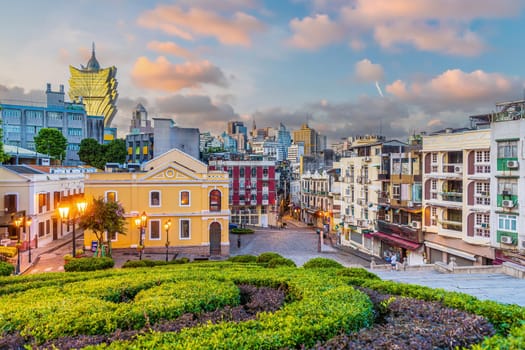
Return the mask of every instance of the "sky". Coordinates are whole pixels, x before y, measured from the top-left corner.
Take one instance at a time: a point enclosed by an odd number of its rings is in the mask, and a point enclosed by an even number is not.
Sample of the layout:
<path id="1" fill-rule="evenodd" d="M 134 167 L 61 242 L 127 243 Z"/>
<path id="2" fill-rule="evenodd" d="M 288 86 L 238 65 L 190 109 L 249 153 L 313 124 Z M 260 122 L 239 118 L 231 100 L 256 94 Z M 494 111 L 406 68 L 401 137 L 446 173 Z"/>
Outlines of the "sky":
<path id="1" fill-rule="evenodd" d="M 88 62 L 93 41 L 101 67 L 117 66 L 118 112 L 113 122 L 122 138 L 128 132 L 133 108 L 140 102 L 147 108 L 150 117 L 172 118 L 179 127 L 192 127 L 218 135 L 224 131 L 228 120 L 242 120 L 250 129 L 254 119 L 257 127 L 278 127 L 281 121 L 291 131 L 305 123 L 327 137 L 329 144 L 350 136 L 370 134 L 380 134 L 402 140 L 415 133 L 469 125 L 469 116 L 494 111 L 496 103 L 525 98 L 525 47 L 522 36 L 525 19 L 525 0 L 175 0 L 171 1 L 85 0 L 18 0 L 3 4 L 0 25 L 0 101 L 25 100 L 43 102 L 46 83 L 51 83 L 54 91 L 62 83 L 68 92 L 69 65 L 79 68 Z"/>

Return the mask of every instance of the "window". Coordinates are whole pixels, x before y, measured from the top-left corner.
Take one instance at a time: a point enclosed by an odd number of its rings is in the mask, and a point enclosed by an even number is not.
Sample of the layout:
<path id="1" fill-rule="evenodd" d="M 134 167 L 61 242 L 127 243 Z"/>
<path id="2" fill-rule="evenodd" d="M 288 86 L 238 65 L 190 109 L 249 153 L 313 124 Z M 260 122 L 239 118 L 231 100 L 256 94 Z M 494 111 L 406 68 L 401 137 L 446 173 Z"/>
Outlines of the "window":
<path id="1" fill-rule="evenodd" d="M 431 152 L 431 162 L 435 164 L 438 163 L 438 154 L 437 152 L 433 152 L 432 154 Z"/>
<path id="2" fill-rule="evenodd" d="M 400 186 L 399 184 L 395 184 L 393 185 L 392 186 L 392 197 L 395 199 L 399 199 L 401 195 L 400 190 Z"/>
<path id="3" fill-rule="evenodd" d="M 240 167 L 239 172 L 240 175 L 238 176 L 243 177 L 245 176 L 245 171 L 244 167 Z"/>
<path id="4" fill-rule="evenodd" d="M 152 240 L 160 240 L 161 238 L 161 225 L 160 220 L 155 220 L 157 219 L 153 220 L 149 220 L 149 234 L 150 232 L 149 239 Z"/>
<path id="5" fill-rule="evenodd" d="M 215 189 L 210 192 L 209 199 L 209 211 L 221 211 L 221 193 L 219 190 Z"/>
<path id="6" fill-rule="evenodd" d="M 252 167 L 251 170 L 251 177 L 256 177 L 257 174 L 256 167 Z"/>
<path id="7" fill-rule="evenodd" d="M 518 142 L 516 141 L 501 141 L 497 143 L 498 151 L 498 158 L 517 158 L 517 150 Z"/>
<path id="8" fill-rule="evenodd" d="M 475 236 L 482 237 L 490 237 L 490 230 L 489 226 L 490 220 L 490 214 L 479 213 L 475 213 Z"/>
<path id="9" fill-rule="evenodd" d="M 190 206 L 190 192 L 188 191 L 181 191 L 180 194 L 180 206 Z"/>
<path id="10" fill-rule="evenodd" d="M 476 151 L 475 154 L 475 162 L 478 163 L 490 163 L 490 151 L 486 150 L 487 151 Z"/>
<path id="11" fill-rule="evenodd" d="M 82 129 L 80 128 L 68 128 L 68 136 L 82 136 Z"/>
<path id="12" fill-rule="evenodd" d="M 506 231 L 517 232 L 517 216 L 515 215 L 507 215 L 499 214 L 498 219 L 498 230 L 502 230 Z"/>
<path id="13" fill-rule="evenodd" d="M 499 179 L 498 184 L 498 194 L 501 195 L 517 195 L 517 188 L 518 186 L 517 179 L 512 179 L 508 178 L 510 179 Z"/>
<path id="14" fill-rule="evenodd" d="M 437 208 L 435 207 L 431 207 L 431 224 L 432 226 L 436 226 L 438 221 L 437 218 Z"/>
<path id="15" fill-rule="evenodd" d="M 180 239 L 190 239 L 190 220 L 186 219 L 181 219 L 180 222 Z"/>
<path id="16" fill-rule="evenodd" d="M 263 168 L 263 175 L 264 177 L 268 177 L 269 173 L 269 171 L 267 167 Z"/>
<path id="17" fill-rule="evenodd" d="M 117 200 L 117 192 L 113 191 L 108 191 L 105 193 L 106 201 L 109 202 L 116 202 Z"/>
<path id="18" fill-rule="evenodd" d="M 41 213 L 45 212 L 51 209 L 49 205 L 50 198 L 50 194 L 48 193 L 39 193 L 38 196 L 38 212 Z"/>
<path id="19" fill-rule="evenodd" d="M 4 196 L 4 209 L 6 214 L 9 214 L 17 212 L 17 203 L 18 201 L 17 194 L 7 194 L 5 195 Z"/>
<path id="20" fill-rule="evenodd" d="M 55 121 L 62 122 L 63 118 L 63 114 L 58 112 L 47 112 L 47 116 L 49 121 Z"/>
<path id="21" fill-rule="evenodd" d="M 159 191 L 150 191 L 150 207 L 160 207 L 161 205 L 161 195 Z"/>

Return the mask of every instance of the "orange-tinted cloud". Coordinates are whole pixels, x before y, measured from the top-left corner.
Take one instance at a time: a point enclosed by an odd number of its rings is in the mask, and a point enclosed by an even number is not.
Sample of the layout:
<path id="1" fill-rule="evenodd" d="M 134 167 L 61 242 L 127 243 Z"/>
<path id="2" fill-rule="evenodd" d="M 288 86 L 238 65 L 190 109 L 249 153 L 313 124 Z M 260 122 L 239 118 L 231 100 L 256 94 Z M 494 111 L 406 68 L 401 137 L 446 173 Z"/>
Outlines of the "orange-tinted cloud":
<path id="1" fill-rule="evenodd" d="M 194 40 L 196 36 L 209 37 L 214 37 L 220 42 L 227 45 L 234 45 L 249 46 L 251 43 L 251 35 L 263 30 L 265 28 L 264 24 L 254 17 L 248 14 L 241 12 L 236 12 L 229 17 L 221 16 L 219 14 L 206 10 L 198 8 L 192 8 L 185 10 L 176 5 L 159 5 L 154 9 L 143 13 L 138 19 L 138 24 L 146 28 L 160 30 L 168 34 L 176 36 L 186 40 Z"/>
<path id="2" fill-rule="evenodd" d="M 132 72 L 132 79 L 138 86 L 160 90 L 174 92 L 186 88 L 199 88 L 203 84 L 210 84 L 224 87 L 227 86 L 227 81 L 221 69 L 215 66 L 208 61 L 188 62 L 181 64 L 173 64 L 167 60 L 164 56 L 159 56 L 156 61 L 151 61 L 145 57 L 139 57 L 135 63 Z"/>
<path id="3" fill-rule="evenodd" d="M 166 42 L 152 41 L 147 44 L 147 48 L 156 52 L 163 54 L 167 54 L 188 59 L 194 58 L 194 55 L 188 50 L 172 42 Z"/>
<path id="4" fill-rule="evenodd" d="M 290 21 L 290 26 L 294 34 L 293 35 L 288 42 L 291 46 L 304 49 L 313 50 L 337 41 L 341 40 L 343 36 L 343 32 L 339 25 L 331 20 L 327 15 L 316 15 L 313 17 L 306 17 L 301 20 L 296 18 Z"/>
<path id="5" fill-rule="evenodd" d="M 324 13 L 290 21 L 292 33 L 289 43 L 297 48 L 315 49 L 338 42 L 348 42 L 351 48 L 361 49 L 363 45 L 355 45 L 371 34 L 379 45 L 384 48 L 396 48 L 408 45 L 422 51 L 438 52 L 453 55 L 468 56 L 477 55 L 487 49 L 481 35 L 472 30 L 472 22 L 480 18 L 495 19 L 513 17 L 525 7 L 525 3 L 520 0 L 503 0 L 499 1 L 487 0 L 445 0 L 441 1 L 429 0 L 356 0 L 349 3 L 318 1 L 313 2 L 315 9 Z"/>

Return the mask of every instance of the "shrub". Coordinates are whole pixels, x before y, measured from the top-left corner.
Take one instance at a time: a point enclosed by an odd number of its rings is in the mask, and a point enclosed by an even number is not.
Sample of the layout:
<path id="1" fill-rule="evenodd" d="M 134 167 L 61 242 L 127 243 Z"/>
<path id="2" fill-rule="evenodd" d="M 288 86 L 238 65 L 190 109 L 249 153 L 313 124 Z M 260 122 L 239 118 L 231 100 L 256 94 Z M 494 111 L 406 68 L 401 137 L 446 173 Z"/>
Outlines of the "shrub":
<path id="1" fill-rule="evenodd" d="M 271 260 L 275 258 L 283 258 L 282 256 L 277 253 L 273 252 L 263 252 L 265 253 L 261 253 L 257 258 L 256 262 L 260 264 L 265 264 L 269 262 Z"/>
<path id="2" fill-rule="evenodd" d="M 169 262 L 169 264 L 185 264 L 190 262 L 190 259 L 186 257 L 181 257 L 183 258 L 174 259 Z"/>
<path id="3" fill-rule="evenodd" d="M 325 258 L 313 258 L 306 262 L 303 266 L 305 268 L 344 268 L 344 266 L 338 262 L 331 259 Z"/>
<path id="4" fill-rule="evenodd" d="M 282 257 L 278 257 L 270 260 L 267 265 L 268 268 L 283 267 L 281 266 L 290 267 L 296 267 L 296 265 L 294 261 L 293 260 Z"/>
<path id="5" fill-rule="evenodd" d="M 229 257 L 228 260 L 229 261 L 236 263 L 256 263 L 257 261 L 257 256 L 251 255 L 241 255 L 237 256 Z"/>
<path id="6" fill-rule="evenodd" d="M 114 259 L 107 257 L 96 258 L 98 257 L 87 257 L 85 258 L 79 258 L 73 259 L 68 262 L 64 265 L 64 270 L 67 272 L 77 272 L 90 271 L 101 270 L 111 268 L 114 266 Z"/>
<path id="7" fill-rule="evenodd" d="M 234 228 L 229 231 L 233 234 L 253 234 L 254 232 L 254 230 L 253 229 L 245 228 Z"/>
<path id="8" fill-rule="evenodd" d="M 141 260 L 127 260 L 122 266 L 122 268 L 134 268 L 145 267 L 147 266 L 145 261 Z"/>
<path id="9" fill-rule="evenodd" d="M 14 273 L 14 267 L 12 264 L 5 262 L 0 261 L 0 276 L 9 276 Z"/>
<path id="10" fill-rule="evenodd" d="M 380 280 L 380 277 L 379 277 L 373 273 L 363 268 L 345 268 L 340 270 L 335 273 L 339 276 L 349 277 L 354 278 L 359 278 L 373 280 Z"/>

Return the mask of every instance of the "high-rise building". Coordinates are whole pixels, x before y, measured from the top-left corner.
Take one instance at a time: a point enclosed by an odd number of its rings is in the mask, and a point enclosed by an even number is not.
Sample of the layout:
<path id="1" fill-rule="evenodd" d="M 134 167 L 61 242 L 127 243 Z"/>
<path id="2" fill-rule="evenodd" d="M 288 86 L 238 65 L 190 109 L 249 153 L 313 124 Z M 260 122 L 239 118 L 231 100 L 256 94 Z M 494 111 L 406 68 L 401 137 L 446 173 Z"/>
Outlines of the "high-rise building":
<path id="1" fill-rule="evenodd" d="M 95 47 L 93 43 L 92 55 L 85 67 L 81 65 L 80 69 L 70 66 L 70 70 L 71 76 L 69 80 L 70 89 L 69 96 L 72 101 L 81 101 L 85 104 L 88 115 L 104 117 L 104 126 L 109 128 L 117 111 L 116 102 L 118 97 L 116 76 L 117 68 L 114 66 L 106 68 L 101 68 L 95 56 Z"/>
<path id="2" fill-rule="evenodd" d="M 293 130 L 293 141 L 296 143 L 303 142 L 304 146 L 304 155 L 311 155 L 319 151 L 318 143 L 319 139 L 318 134 L 314 129 L 311 129 L 306 123 L 301 126 L 300 130 Z"/>
<path id="3" fill-rule="evenodd" d="M 126 135 L 126 144 L 128 151 L 127 162 L 140 163 L 153 159 L 153 148 L 154 132 L 149 119 L 148 121 L 148 115 L 147 111 L 143 105 L 139 103 L 133 112 L 130 128 L 130 134 Z"/>

